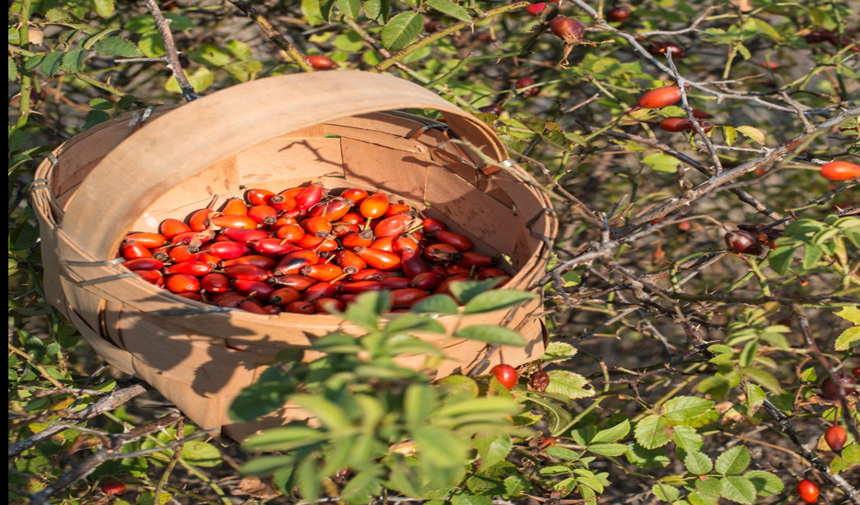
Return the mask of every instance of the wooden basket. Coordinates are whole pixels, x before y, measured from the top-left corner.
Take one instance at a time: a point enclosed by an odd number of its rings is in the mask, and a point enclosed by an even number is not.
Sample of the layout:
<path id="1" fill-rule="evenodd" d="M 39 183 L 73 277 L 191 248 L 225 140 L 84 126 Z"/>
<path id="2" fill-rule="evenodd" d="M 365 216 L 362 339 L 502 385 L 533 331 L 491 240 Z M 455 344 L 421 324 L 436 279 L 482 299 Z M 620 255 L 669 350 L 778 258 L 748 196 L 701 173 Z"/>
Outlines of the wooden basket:
<path id="1" fill-rule="evenodd" d="M 98 354 L 117 369 L 147 381 L 204 429 L 217 428 L 236 440 L 258 429 L 307 416 L 287 405 L 281 412 L 253 423 L 233 424 L 226 413 L 233 398 L 265 369 L 261 365 L 287 346 L 307 346 L 312 339 L 336 330 L 357 334 L 361 331 L 335 316 L 289 314 L 264 316 L 193 302 L 150 284 L 112 260 L 126 231 L 156 229 L 162 218 L 182 216 L 205 206 L 215 197 L 241 196 L 244 188 L 282 189 L 320 180 L 329 188 L 359 187 L 387 192 L 393 201 L 407 201 L 473 239 L 478 251 L 504 254 L 516 274 L 507 287 L 527 290 L 545 270 L 557 225 L 548 199 L 528 175 L 508 160 L 505 149 L 490 127 L 427 90 L 391 76 L 358 72 L 322 72 L 264 79 L 227 89 L 182 106 L 150 109 L 100 124 L 61 146 L 38 169 L 30 200 L 40 220 L 46 291 L 50 303 L 70 319 Z M 465 317 L 462 325 L 491 324 L 514 328 L 530 342 L 525 348 L 504 348 L 505 362 L 515 365 L 540 357 L 545 347 L 539 299 L 515 309 Z M 483 372 L 498 361 L 499 352 L 480 343 L 434 336 L 420 336 L 444 348 L 447 359 L 436 374 Z M 442 111 L 448 126 L 397 110 L 428 109 Z M 405 357 L 406 366 L 422 367 L 425 356 Z M 438 320 L 451 330 L 458 317 L 446 316 Z"/>

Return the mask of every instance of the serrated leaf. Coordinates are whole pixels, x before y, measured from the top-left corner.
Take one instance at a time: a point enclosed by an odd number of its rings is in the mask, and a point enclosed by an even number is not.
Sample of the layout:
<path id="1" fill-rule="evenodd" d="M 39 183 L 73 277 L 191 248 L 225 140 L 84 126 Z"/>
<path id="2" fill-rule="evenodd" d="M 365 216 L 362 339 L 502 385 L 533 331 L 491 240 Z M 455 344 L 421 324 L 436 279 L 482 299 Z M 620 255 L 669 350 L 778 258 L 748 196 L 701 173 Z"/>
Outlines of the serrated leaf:
<path id="1" fill-rule="evenodd" d="M 663 409 L 663 415 L 667 420 L 678 423 L 694 419 L 707 413 L 714 408 L 714 402 L 703 398 L 688 396 L 679 396 L 665 403 Z"/>
<path id="2" fill-rule="evenodd" d="M 188 76 L 188 80 L 195 92 L 200 93 L 206 89 L 214 83 L 214 76 L 207 67 L 199 67 L 193 74 Z M 167 82 L 165 88 L 167 91 L 175 93 L 181 93 L 181 89 L 175 77 L 171 77 Z"/>
<path id="3" fill-rule="evenodd" d="M 784 490 L 784 484 L 779 477 L 768 472 L 762 471 L 751 471 L 744 474 L 744 478 L 750 481 L 754 486 L 758 495 L 763 496 L 771 496 L 780 493 Z"/>
<path id="4" fill-rule="evenodd" d="M 578 374 L 564 370 L 553 370 L 548 373 L 550 380 L 545 392 L 552 394 L 558 394 L 570 399 L 579 399 L 593 396 L 595 393 L 589 381 L 584 377 Z"/>
<path id="5" fill-rule="evenodd" d="M 478 452 L 478 455 L 481 460 L 481 469 L 484 470 L 489 468 L 504 460 L 511 451 L 513 446 L 510 435 L 503 435 L 493 434 L 474 438 L 474 445 Z"/>
<path id="6" fill-rule="evenodd" d="M 628 451 L 628 446 L 624 444 L 619 444 L 607 443 L 605 444 L 594 444 L 587 447 L 588 451 L 598 455 L 614 457 L 623 455 Z"/>
<path id="7" fill-rule="evenodd" d="M 609 443 L 615 442 L 625 437 L 630 431 L 630 424 L 628 420 L 626 420 L 610 428 L 600 431 L 590 440 L 590 444 Z"/>
<path id="8" fill-rule="evenodd" d="M 541 397 L 535 395 L 527 398 L 539 407 L 539 409 L 545 413 L 545 420 L 547 425 L 547 429 L 551 436 L 558 436 L 566 429 L 568 424 L 572 418 L 568 410 L 562 407 L 555 402 L 547 400 Z M 534 423 L 524 424 L 527 425 Z"/>
<path id="9" fill-rule="evenodd" d="M 183 446 L 181 453 L 181 457 L 186 461 L 196 466 L 205 467 L 213 467 L 221 465 L 222 461 L 221 454 L 217 447 L 209 443 L 199 440 L 187 441 Z"/>
<path id="10" fill-rule="evenodd" d="M 104 56 L 114 56 L 123 58 L 144 57 L 144 53 L 131 41 L 118 37 L 107 37 L 100 40 L 94 44 L 93 49 L 100 54 Z"/>
<path id="11" fill-rule="evenodd" d="M 689 472 L 695 475 L 704 475 L 710 472 L 713 468 L 713 463 L 708 456 L 700 452 L 690 452 L 684 460 L 684 464 Z"/>
<path id="12" fill-rule="evenodd" d="M 112 16 L 115 9 L 114 0 L 93 0 L 94 4 L 94 9 L 99 16 L 103 18 L 108 18 Z"/>
<path id="13" fill-rule="evenodd" d="M 854 327 L 846 330 L 837 338 L 834 348 L 838 351 L 845 351 L 852 347 L 860 346 L 860 327 Z"/>
<path id="14" fill-rule="evenodd" d="M 695 428 L 688 426 L 674 426 L 673 440 L 679 449 L 683 450 L 686 453 L 697 452 L 704 446 L 703 437 L 697 432 Z"/>
<path id="15" fill-rule="evenodd" d="M 363 3 L 364 10 L 366 17 L 380 24 L 386 24 L 389 18 L 390 8 L 390 0 L 365 0 Z"/>
<path id="16" fill-rule="evenodd" d="M 631 444 L 626 455 L 629 462 L 641 468 L 660 468 L 668 466 L 670 462 L 669 458 L 664 449 L 647 449 L 638 444 Z"/>
<path id="17" fill-rule="evenodd" d="M 471 18 L 467 11 L 459 5 L 449 0 L 426 0 L 423 4 L 446 15 L 465 22 L 470 22 Z"/>
<path id="18" fill-rule="evenodd" d="M 772 268 L 780 275 L 784 275 L 787 273 L 791 263 L 795 254 L 796 248 L 792 246 L 780 246 L 770 251 L 768 258 L 771 269 Z"/>
<path id="19" fill-rule="evenodd" d="M 642 419 L 637 425 L 634 432 L 637 442 L 643 447 L 647 449 L 654 449 L 659 448 L 667 444 L 671 439 L 670 433 L 671 427 L 668 421 L 661 416 L 651 415 Z"/>
<path id="20" fill-rule="evenodd" d="M 745 446 L 736 446 L 724 452 L 717 458 L 715 468 L 718 473 L 725 475 L 734 475 L 739 474 L 747 468 L 751 459 L 749 451 Z"/>
<path id="21" fill-rule="evenodd" d="M 514 307 L 537 297 L 534 293 L 524 291 L 510 290 L 492 290 L 479 294 L 467 302 L 464 308 L 465 314 L 474 314 L 495 311 Z"/>
<path id="22" fill-rule="evenodd" d="M 87 51 L 81 50 L 70 50 L 64 54 L 61 64 L 62 69 L 68 72 L 77 73 L 82 71 L 84 62 L 87 56 Z"/>
<path id="23" fill-rule="evenodd" d="M 544 354 L 541 358 L 544 362 L 558 362 L 565 361 L 574 357 L 577 353 L 577 349 L 573 346 L 569 344 L 561 342 L 551 342 L 547 348 Z"/>
<path id="24" fill-rule="evenodd" d="M 661 501 L 666 502 L 672 502 L 676 500 L 680 497 L 680 491 L 675 487 L 666 484 L 661 482 L 658 482 L 652 486 L 652 491 L 657 498 Z"/>
<path id="25" fill-rule="evenodd" d="M 749 416 L 754 416 L 758 410 L 767 398 L 767 397 L 762 388 L 755 384 L 747 383 L 745 388 L 747 408 Z"/>
<path id="26" fill-rule="evenodd" d="M 856 325 L 860 325 L 860 308 L 856 307 L 852 307 L 845 307 L 840 311 L 834 314 Z"/>
<path id="27" fill-rule="evenodd" d="M 677 169 L 681 162 L 676 158 L 667 154 L 658 153 L 654 153 L 647 156 L 642 161 L 656 172 L 669 174 L 676 173 Z"/>
<path id="28" fill-rule="evenodd" d="M 766 140 L 764 132 L 758 128 L 751 126 L 736 126 L 737 131 L 746 136 L 750 138 L 759 144 L 764 145 Z"/>
<path id="29" fill-rule="evenodd" d="M 39 66 L 40 71 L 47 77 L 53 77 L 60 69 L 64 53 L 58 52 L 53 52 L 44 56 Z"/>
<path id="30" fill-rule="evenodd" d="M 423 18 L 421 14 L 417 12 L 409 11 L 411 12 L 403 12 L 395 16 L 386 24 L 381 33 L 381 39 L 384 47 L 390 50 L 397 51 L 409 45 L 417 36 L 423 28 Z"/>
<path id="31" fill-rule="evenodd" d="M 458 330 L 454 336 L 471 340 L 500 345 L 517 346 L 521 347 L 526 345 L 526 341 L 521 335 L 514 331 L 503 327 L 487 325 L 475 325 Z"/>
<path id="32" fill-rule="evenodd" d="M 337 0 L 337 4 L 340 11 L 344 13 L 349 19 L 357 19 L 360 14 L 360 9 L 361 5 L 359 0 Z"/>
<path id="33" fill-rule="evenodd" d="M 729 146 L 733 146 L 737 140 L 738 134 L 737 130 L 733 127 L 729 126 L 722 126 L 722 128 L 726 143 Z"/>
<path id="34" fill-rule="evenodd" d="M 756 489 L 752 482 L 742 477 L 736 476 L 731 477 L 725 477 L 720 480 L 721 490 L 720 494 L 724 498 L 730 501 L 744 505 L 753 505 L 756 495 Z"/>

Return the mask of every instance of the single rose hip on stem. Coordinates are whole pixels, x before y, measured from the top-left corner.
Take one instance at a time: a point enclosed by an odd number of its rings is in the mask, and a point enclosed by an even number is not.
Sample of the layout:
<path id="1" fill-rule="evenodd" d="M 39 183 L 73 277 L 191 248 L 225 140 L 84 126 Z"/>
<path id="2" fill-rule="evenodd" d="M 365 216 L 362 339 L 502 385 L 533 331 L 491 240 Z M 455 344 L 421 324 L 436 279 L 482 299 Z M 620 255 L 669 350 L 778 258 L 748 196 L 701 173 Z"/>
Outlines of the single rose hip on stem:
<path id="1" fill-rule="evenodd" d="M 841 452 L 847 441 L 847 433 L 845 429 L 839 426 L 832 426 L 825 431 L 825 441 L 832 451 L 839 453 Z"/>
<path id="2" fill-rule="evenodd" d="M 832 161 L 821 166 L 820 174 L 824 177 L 830 180 L 845 180 L 855 178 L 860 178 L 860 165 L 859 165 L 845 161 Z"/>
<path id="3" fill-rule="evenodd" d="M 576 43 L 582 40 L 585 30 L 583 25 L 577 20 L 562 16 L 558 16 L 550 21 L 549 28 L 558 37 L 565 41 L 565 43 L 572 44 Z"/>
<path id="4" fill-rule="evenodd" d="M 819 495 L 819 486 L 814 482 L 808 479 L 800 481 L 797 488 L 799 497 L 806 502 L 811 504 L 817 502 Z"/>
<path id="5" fill-rule="evenodd" d="M 494 376 L 504 387 L 510 390 L 515 386 L 518 380 L 518 374 L 515 368 L 506 364 L 500 364 L 495 366 L 490 370 L 490 374 Z"/>

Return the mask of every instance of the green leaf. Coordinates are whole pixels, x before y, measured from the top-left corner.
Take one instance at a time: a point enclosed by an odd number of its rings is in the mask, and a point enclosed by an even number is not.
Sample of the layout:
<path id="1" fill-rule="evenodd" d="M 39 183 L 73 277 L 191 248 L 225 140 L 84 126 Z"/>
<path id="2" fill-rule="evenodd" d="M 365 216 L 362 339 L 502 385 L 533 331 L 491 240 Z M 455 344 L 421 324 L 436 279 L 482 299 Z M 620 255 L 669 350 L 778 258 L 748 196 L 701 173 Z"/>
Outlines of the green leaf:
<path id="1" fill-rule="evenodd" d="M 510 415 L 515 414 L 520 410 L 516 403 L 509 398 L 499 397 L 483 397 L 475 399 L 453 403 L 448 403 L 438 409 L 434 415 L 439 418 L 453 418 L 478 414 Z"/>
<path id="2" fill-rule="evenodd" d="M 446 468 L 461 467 L 465 461 L 469 444 L 460 436 L 447 430 L 427 425 L 422 425 L 413 430 L 413 438 L 417 444 L 421 459 L 426 459 L 438 468 Z"/>
<path id="3" fill-rule="evenodd" d="M 542 361 L 547 362 L 559 362 L 568 360 L 575 356 L 578 352 L 576 348 L 569 344 L 561 342 L 551 342 L 547 348 L 543 356 L 541 356 Z"/>
<path id="4" fill-rule="evenodd" d="M 684 460 L 684 464 L 689 472 L 695 475 L 704 475 L 709 473 L 713 468 L 713 464 L 710 458 L 701 452 L 689 452 Z"/>
<path id="5" fill-rule="evenodd" d="M 89 101 L 89 106 L 92 108 L 98 110 L 109 110 L 113 108 L 113 104 L 109 100 L 102 98 L 95 98 Z"/>
<path id="6" fill-rule="evenodd" d="M 745 505 L 753 505 L 756 495 L 756 489 L 752 482 L 742 477 L 737 476 L 720 478 L 721 491 L 720 493 L 722 497 L 733 502 Z"/>
<path id="7" fill-rule="evenodd" d="M 754 486 L 758 495 L 763 496 L 771 496 L 780 493 L 784 490 L 784 484 L 779 477 L 768 472 L 762 471 L 751 471 L 744 474 L 744 478 L 750 481 Z"/>
<path id="8" fill-rule="evenodd" d="M 456 315 L 458 312 L 458 307 L 456 301 L 448 295 L 439 294 L 437 295 L 432 295 L 423 299 L 417 304 L 411 308 L 411 312 L 422 313 L 426 313 L 450 315 Z"/>
<path id="9" fill-rule="evenodd" d="M 478 296 L 493 289 L 502 280 L 498 278 L 494 278 L 482 281 L 460 281 L 452 283 L 450 289 L 452 295 L 463 303 L 466 304 Z"/>
<path id="10" fill-rule="evenodd" d="M 360 14 L 360 9 L 361 5 L 359 0 L 337 0 L 337 4 L 340 10 L 349 18 L 354 20 L 358 18 Z"/>
<path id="11" fill-rule="evenodd" d="M 479 393 L 479 387 L 475 380 L 469 377 L 462 375 L 452 375 L 438 380 L 436 384 L 443 387 L 448 395 L 464 395 L 475 399 Z"/>
<path id="12" fill-rule="evenodd" d="M 230 63 L 233 59 L 232 55 L 227 51 L 219 47 L 209 44 L 203 43 L 196 49 L 189 52 L 189 58 L 194 62 L 219 68 L 225 66 Z"/>
<path id="13" fill-rule="evenodd" d="M 635 429 L 635 437 L 638 443 L 643 447 L 647 449 L 655 449 L 666 445 L 671 439 L 669 422 L 661 416 L 654 415 L 650 415 L 641 420 L 637 425 Z"/>
<path id="14" fill-rule="evenodd" d="M 675 423 L 683 423 L 687 421 L 691 421 L 706 414 L 714 408 L 714 402 L 703 398 L 687 396 L 679 396 L 665 403 L 663 408 L 664 412 L 663 415 L 666 419 Z"/>
<path id="15" fill-rule="evenodd" d="M 594 444 L 587 447 L 588 451 L 598 455 L 614 457 L 623 455 L 628 451 L 628 446 L 624 444 L 616 444 L 608 443 L 606 444 Z"/>
<path id="16" fill-rule="evenodd" d="M 44 56 L 39 66 L 40 71 L 47 77 L 52 77 L 60 70 L 62 59 L 65 53 L 57 52 L 53 52 Z"/>
<path id="17" fill-rule="evenodd" d="M 758 128 L 750 126 L 739 126 L 735 128 L 739 131 L 739 132 L 755 141 L 756 142 L 761 145 L 764 145 L 766 140 L 764 132 Z"/>
<path id="18" fill-rule="evenodd" d="M 845 330 L 837 339 L 835 343 L 835 350 L 840 351 L 846 351 L 851 347 L 855 347 L 860 346 L 860 326 L 856 326 Z"/>
<path id="19" fill-rule="evenodd" d="M 164 17 L 171 22 L 169 26 L 172 32 L 183 31 L 188 30 L 196 27 L 196 23 L 189 18 L 185 16 L 172 12 L 164 13 Z"/>
<path id="20" fill-rule="evenodd" d="M 697 492 L 704 500 L 715 505 L 720 496 L 721 490 L 721 484 L 720 479 L 711 477 L 704 480 L 696 480 L 695 487 Z"/>
<path id="21" fill-rule="evenodd" d="M 683 450 L 685 453 L 698 452 L 703 446 L 703 437 L 697 432 L 695 428 L 688 426 L 674 426 L 673 440 L 679 449 Z"/>
<path id="22" fill-rule="evenodd" d="M 71 50 L 64 54 L 62 60 L 61 67 L 64 71 L 75 73 L 83 71 L 84 62 L 87 56 L 87 52 L 83 50 Z"/>
<path id="23" fill-rule="evenodd" d="M 391 19 L 382 30 L 381 35 L 381 39 L 383 44 L 387 49 L 395 51 L 402 49 L 411 43 L 417 36 L 423 28 L 423 17 L 419 12 L 410 11 L 400 13 Z"/>
<path id="24" fill-rule="evenodd" d="M 164 46 L 164 42 L 158 31 L 152 31 L 143 35 L 138 42 L 139 47 L 146 57 L 157 58 L 166 55 L 166 50 Z"/>
<path id="25" fill-rule="evenodd" d="M 515 331 L 503 327 L 486 325 L 476 325 L 460 329 L 455 334 L 455 336 L 466 339 L 471 340 L 500 345 L 517 346 L 521 347 L 526 345 L 525 339 Z"/>
<path id="26" fill-rule="evenodd" d="M 720 474 L 727 475 L 734 475 L 739 474 L 747 468 L 751 459 L 749 451 L 745 446 L 736 446 L 724 452 L 717 458 L 715 468 Z"/>
<path id="27" fill-rule="evenodd" d="M 677 169 L 681 162 L 676 158 L 667 154 L 658 153 L 654 153 L 646 156 L 643 160 L 644 163 L 650 167 L 656 172 L 661 173 L 672 174 L 677 172 Z"/>
<path id="28" fill-rule="evenodd" d="M 446 15 L 465 22 L 470 22 L 471 18 L 466 10 L 459 5 L 449 0 L 427 0 L 423 3 L 428 7 L 429 7 Z"/>
<path id="29" fill-rule="evenodd" d="M 481 460 L 481 469 L 487 469 L 506 459 L 513 446 L 510 435 L 504 435 L 494 434 L 474 438 L 474 445 L 478 452 L 478 456 Z"/>
<path id="30" fill-rule="evenodd" d="M 492 290 L 477 295 L 466 303 L 464 310 L 465 314 L 473 314 L 482 313 L 500 310 L 516 306 L 529 300 L 535 299 L 538 296 L 529 292 L 513 290 Z"/>
<path id="31" fill-rule="evenodd" d="M 118 37 L 106 37 L 95 43 L 93 47 L 95 51 L 104 56 L 114 56 L 124 58 L 142 57 L 144 54 L 132 41 Z"/>
<path id="32" fill-rule="evenodd" d="M 745 388 L 747 408 L 749 416 L 753 416 L 758 410 L 767 398 L 765 393 L 760 386 L 748 382 Z"/>
<path id="33" fill-rule="evenodd" d="M 243 449 L 251 451 L 280 451 L 285 452 L 317 443 L 327 438 L 327 435 L 319 430 L 299 425 L 269 429 L 259 434 L 252 435 L 245 440 L 242 444 Z"/>
<path id="34" fill-rule="evenodd" d="M 99 16 L 103 18 L 108 18 L 112 16 L 115 9 L 114 0 L 93 0 L 94 5 L 94 9 Z"/>
<path id="35" fill-rule="evenodd" d="M 740 366 L 745 367 L 750 366 L 753 362 L 755 358 L 758 348 L 758 342 L 755 340 L 750 340 L 746 345 L 740 354 L 739 358 L 739 362 Z"/>
<path id="36" fill-rule="evenodd" d="M 860 325 L 860 308 L 853 306 L 844 307 L 841 311 L 834 313 L 838 316 L 856 325 Z"/>
<path id="37" fill-rule="evenodd" d="M 157 29 L 156 23 L 153 17 L 147 14 L 131 17 L 124 26 L 125 30 L 133 34 L 142 34 Z"/>
<path id="38" fill-rule="evenodd" d="M 672 502 L 676 500 L 680 497 L 680 491 L 675 487 L 659 482 L 652 486 L 652 491 L 657 498 L 661 501 L 666 502 Z"/>
<path id="39" fill-rule="evenodd" d="M 407 313 L 396 317 L 389 322 L 385 328 L 385 332 L 391 335 L 411 333 L 412 332 L 420 332 L 442 334 L 446 333 L 445 327 L 440 323 L 428 317 L 420 316 L 416 314 Z"/>
<path id="40" fill-rule="evenodd" d="M 664 449 L 647 449 L 638 444 L 631 444 L 626 455 L 629 462 L 640 468 L 661 468 L 669 465 L 670 460 Z"/>
<path id="41" fill-rule="evenodd" d="M 607 429 L 598 432 L 590 441 L 591 444 L 602 443 L 608 443 L 615 442 L 625 437 L 630 431 L 630 424 L 628 420 L 625 421 Z"/>
<path id="42" fill-rule="evenodd" d="M 186 442 L 183 446 L 181 453 L 181 457 L 188 462 L 196 466 L 205 467 L 215 467 L 221 465 L 222 461 L 221 454 L 217 447 L 207 442 L 196 440 Z"/>
<path id="43" fill-rule="evenodd" d="M 380 24 L 386 24 L 389 18 L 390 8 L 390 0 L 365 0 L 363 4 L 364 10 L 366 17 Z"/>
<path id="44" fill-rule="evenodd" d="M 564 408 L 554 401 L 549 401 L 541 397 L 535 395 L 528 398 L 531 402 L 537 405 L 541 411 L 545 412 L 545 420 L 547 425 L 547 429 L 551 436 L 558 436 L 566 429 L 568 424 L 572 418 L 568 410 Z M 522 424 L 529 425 L 534 423 Z"/>
<path id="45" fill-rule="evenodd" d="M 564 370 L 553 370 L 548 373 L 550 380 L 545 393 L 561 395 L 570 399 L 579 399 L 594 396 L 594 389 L 586 378 L 578 374 Z"/>
<path id="46" fill-rule="evenodd" d="M 733 146 L 737 140 L 738 134 L 737 130 L 733 127 L 729 126 L 722 126 L 722 128 L 726 143 L 729 146 Z"/>
<path id="47" fill-rule="evenodd" d="M 787 273 L 796 251 L 796 247 L 790 246 L 780 246 L 770 251 L 768 256 L 770 267 L 780 275 L 784 275 Z"/>
<path id="48" fill-rule="evenodd" d="M 188 80 L 195 92 L 200 93 L 206 89 L 214 83 L 214 75 L 206 67 L 199 67 L 193 74 L 188 76 Z M 167 81 L 165 88 L 167 91 L 175 93 L 182 93 L 178 83 L 173 76 Z"/>
<path id="49" fill-rule="evenodd" d="M 331 431 L 345 430 L 350 426 L 345 411 L 337 404 L 319 396 L 303 395 L 294 395 L 291 399 L 291 401 L 304 408 L 319 421 L 321 425 Z"/>
<path id="50" fill-rule="evenodd" d="M 778 394 L 782 392 L 778 379 L 768 372 L 757 368 L 743 368 L 742 371 L 745 376 L 772 392 Z"/>
<path id="51" fill-rule="evenodd" d="M 430 385 L 424 384 L 412 384 L 405 391 L 403 403 L 404 414 L 406 422 L 410 427 L 415 428 L 424 422 L 436 407 L 437 398 L 434 390 Z"/>

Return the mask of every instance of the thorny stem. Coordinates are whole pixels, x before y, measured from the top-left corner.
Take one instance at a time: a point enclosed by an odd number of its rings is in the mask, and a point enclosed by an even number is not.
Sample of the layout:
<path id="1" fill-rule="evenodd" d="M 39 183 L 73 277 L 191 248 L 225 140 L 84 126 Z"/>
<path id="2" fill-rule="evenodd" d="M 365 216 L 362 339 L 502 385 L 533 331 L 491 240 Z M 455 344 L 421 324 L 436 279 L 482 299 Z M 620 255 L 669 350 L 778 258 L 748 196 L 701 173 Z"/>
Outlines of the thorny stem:
<path id="1" fill-rule="evenodd" d="M 181 65 L 178 52 L 169 26 L 172 21 L 165 18 L 157 4 L 156 0 L 145 0 L 146 5 L 156 22 L 157 28 L 164 42 L 168 67 L 172 72 L 181 90 L 182 94 L 186 101 L 192 101 L 199 98 L 193 87 L 189 82 Z"/>
<path id="2" fill-rule="evenodd" d="M 259 13 L 250 1 L 242 0 L 228 0 L 235 6 L 256 23 L 260 28 L 269 38 L 273 42 L 282 50 L 285 57 L 295 63 L 303 72 L 313 72 L 314 68 L 309 64 L 301 52 L 295 45 L 291 43 Z"/>

